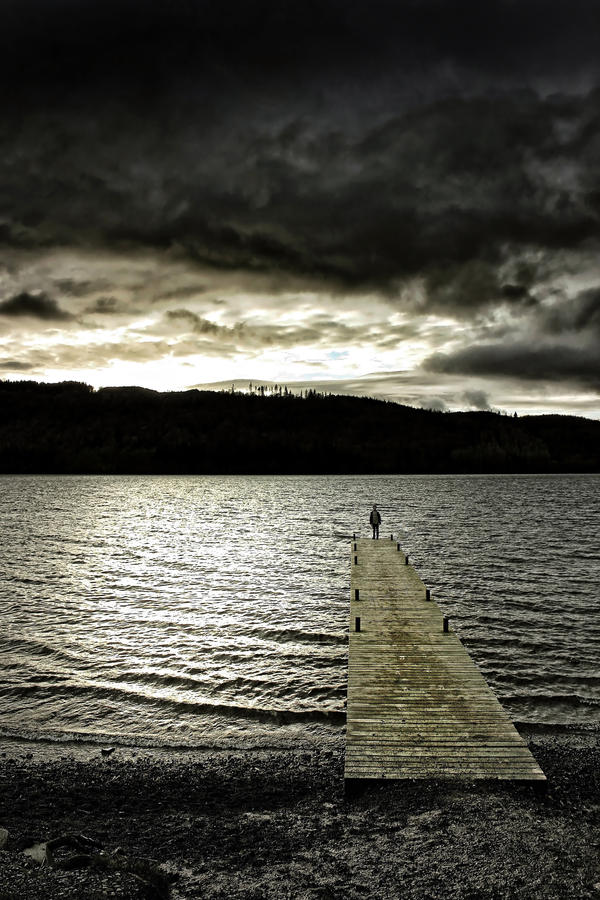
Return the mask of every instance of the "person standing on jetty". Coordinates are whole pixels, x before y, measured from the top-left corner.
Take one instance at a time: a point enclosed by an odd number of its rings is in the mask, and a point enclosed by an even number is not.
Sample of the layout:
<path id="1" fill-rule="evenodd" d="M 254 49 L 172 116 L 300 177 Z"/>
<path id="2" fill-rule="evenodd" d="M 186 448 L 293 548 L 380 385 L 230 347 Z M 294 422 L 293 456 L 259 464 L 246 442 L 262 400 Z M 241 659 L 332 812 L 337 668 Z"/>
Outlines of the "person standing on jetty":
<path id="1" fill-rule="evenodd" d="M 372 539 L 379 539 L 379 526 L 381 523 L 381 516 L 377 508 L 376 504 L 373 504 L 372 510 L 370 514 L 370 523 L 372 527 L 373 531 Z"/>

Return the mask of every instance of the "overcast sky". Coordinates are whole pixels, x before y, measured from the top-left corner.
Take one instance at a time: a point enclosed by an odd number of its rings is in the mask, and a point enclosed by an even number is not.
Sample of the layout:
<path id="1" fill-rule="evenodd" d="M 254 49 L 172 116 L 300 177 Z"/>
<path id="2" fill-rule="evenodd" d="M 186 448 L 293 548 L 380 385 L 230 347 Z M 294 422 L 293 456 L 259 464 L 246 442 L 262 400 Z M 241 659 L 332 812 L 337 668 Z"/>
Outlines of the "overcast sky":
<path id="1" fill-rule="evenodd" d="M 0 9 L 0 378 L 84 381 L 93 385 L 136 384 L 168 391 L 216 382 L 306 384 L 433 408 L 572 413 L 600 417 L 600 4 L 595 0 L 367 0 L 281 0 L 277 2 L 185 0 L 3 0 Z"/>

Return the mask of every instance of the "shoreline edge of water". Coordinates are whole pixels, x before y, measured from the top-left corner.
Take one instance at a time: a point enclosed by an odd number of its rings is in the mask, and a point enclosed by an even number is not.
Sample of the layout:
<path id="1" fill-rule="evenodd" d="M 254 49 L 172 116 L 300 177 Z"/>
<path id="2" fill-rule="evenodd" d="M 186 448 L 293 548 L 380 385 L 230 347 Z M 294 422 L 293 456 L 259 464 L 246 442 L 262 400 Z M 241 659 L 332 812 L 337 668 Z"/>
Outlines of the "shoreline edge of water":
<path id="1" fill-rule="evenodd" d="M 286 749 L 205 749 L 193 753 L 133 747 L 103 755 L 100 748 L 60 748 L 62 756 L 42 757 L 30 745 L 0 742 L 1 826 L 9 832 L 0 856 L 0 900 L 81 900 L 159 898 L 342 898 L 401 896 L 405 898 L 516 898 L 600 898 L 600 870 L 598 862 L 600 811 L 600 737 L 596 734 L 523 734 L 549 779 L 545 793 L 521 786 L 439 782 L 400 782 L 370 785 L 354 799 L 343 795 L 343 739 L 333 747 L 300 746 Z M 103 846 L 92 864 L 70 870 L 39 865 L 22 853 L 29 842 L 45 842 L 65 834 L 81 834 Z"/>

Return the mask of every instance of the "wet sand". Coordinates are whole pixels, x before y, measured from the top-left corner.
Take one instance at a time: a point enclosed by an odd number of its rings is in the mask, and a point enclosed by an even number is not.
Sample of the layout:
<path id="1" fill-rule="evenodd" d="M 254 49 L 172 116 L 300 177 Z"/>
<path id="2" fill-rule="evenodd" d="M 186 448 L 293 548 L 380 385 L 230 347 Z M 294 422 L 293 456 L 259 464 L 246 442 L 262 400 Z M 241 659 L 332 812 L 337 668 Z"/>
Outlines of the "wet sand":
<path id="1" fill-rule="evenodd" d="M 547 791 L 484 784 L 400 783 L 370 786 L 356 796 L 345 797 L 343 779 L 343 739 L 335 749 L 296 748 L 292 750 L 205 750 L 187 754 L 119 748 L 104 757 L 98 748 L 0 744 L 0 826 L 8 830 L 7 842 L 0 852 L 0 900 L 137 900 L 141 898 L 340 898 L 468 899 L 600 898 L 600 744 L 597 735 L 531 735 L 530 747 L 548 777 Z M 71 833 L 84 835 L 102 847 L 70 846 L 55 852 L 56 867 L 43 866 L 22 854 L 25 846 Z"/>

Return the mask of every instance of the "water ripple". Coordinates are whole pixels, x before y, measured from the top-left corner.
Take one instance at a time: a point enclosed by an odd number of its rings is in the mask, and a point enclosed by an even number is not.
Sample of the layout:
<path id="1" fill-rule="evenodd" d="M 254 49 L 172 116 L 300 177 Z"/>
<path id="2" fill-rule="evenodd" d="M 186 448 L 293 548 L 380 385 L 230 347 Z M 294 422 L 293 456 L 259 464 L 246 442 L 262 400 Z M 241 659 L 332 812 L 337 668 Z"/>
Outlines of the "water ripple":
<path id="1" fill-rule="evenodd" d="M 536 726 L 600 727 L 600 604 L 597 587 L 600 582 L 600 476 L 524 476 L 148 477 L 88 477 L 6 476 L 1 478 L 0 643 L 4 734 L 124 739 L 191 746 L 202 740 L 334 738 L 344 724 L 349 588 L 349 538 L 354 531 L 366 534 L 368 511 L 374 501 L 381 507 L 385 532 L 396 534 L 507 710 L 518 720 Z"/>

